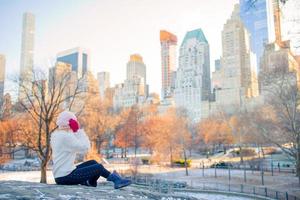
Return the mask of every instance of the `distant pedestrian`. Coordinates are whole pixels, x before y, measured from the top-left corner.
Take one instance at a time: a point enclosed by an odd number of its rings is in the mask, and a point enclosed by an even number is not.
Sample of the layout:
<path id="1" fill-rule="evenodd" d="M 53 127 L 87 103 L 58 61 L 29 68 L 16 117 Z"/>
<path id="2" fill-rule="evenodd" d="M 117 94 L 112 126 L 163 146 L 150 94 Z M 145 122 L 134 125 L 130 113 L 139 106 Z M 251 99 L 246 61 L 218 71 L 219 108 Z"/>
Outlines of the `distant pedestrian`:
<path id="1" fill-rule="evenodd" d="M 88 137 L 85 133 L 83 129 L 80 129 L 79 124 L 76 117 L 73 113 L 68 111 L 63 111 L 65 112 L 60 113 L 57 119 L 58 130 L 52 133 L 51 138 L 52 155 L 53 165 L 53 173 L 55 180 L 56 184 L 67 185 L 74 185 L 79 184 L 83 185 L 96 187 L 98 178 L 101 176 L 114 183 L 114 188 L 116 189 L 124 187 L 130 185 L 131 181 L 123 178 L 115 171 L 112 173 L 106 169 L 103 165 L 99 163 L 94 160 L 90 160 L 82 163 L 76 166 L 74 164 L 75 158 L 77 153 L 85 153 L 89 150 L 90 146 L 90 142 Z"/>

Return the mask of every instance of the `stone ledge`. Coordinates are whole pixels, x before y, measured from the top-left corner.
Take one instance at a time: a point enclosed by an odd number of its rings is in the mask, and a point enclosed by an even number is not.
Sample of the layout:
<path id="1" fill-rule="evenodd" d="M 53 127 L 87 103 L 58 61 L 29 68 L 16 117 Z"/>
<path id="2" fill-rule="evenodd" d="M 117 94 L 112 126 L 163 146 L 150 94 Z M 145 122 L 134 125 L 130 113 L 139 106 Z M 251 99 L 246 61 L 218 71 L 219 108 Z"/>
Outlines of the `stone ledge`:
<path id="1" fill-rule="evenodd" d="M 18 181 L 0 181 L 0 199 L 7 200 L 14 200 L 12 199 L 25 200 L 37 199 L 50 200 L 58 199 L 69 200 L 91 200 L 126 199 L 151 199 L 156 200 L 160 199 L 169 200 L 179 200 L 184 199 L 189 200 L 193 200 L 196 198 L 177 195 L 169 196 L 152 192 L 138 188 L 133 185 L 121 189 L 115 190 L 111 183 L 106 182 L 98 184 L 97 188 L 78 185 L 71 186 L 51 184 L 43 184 L 34 182 Z"/>

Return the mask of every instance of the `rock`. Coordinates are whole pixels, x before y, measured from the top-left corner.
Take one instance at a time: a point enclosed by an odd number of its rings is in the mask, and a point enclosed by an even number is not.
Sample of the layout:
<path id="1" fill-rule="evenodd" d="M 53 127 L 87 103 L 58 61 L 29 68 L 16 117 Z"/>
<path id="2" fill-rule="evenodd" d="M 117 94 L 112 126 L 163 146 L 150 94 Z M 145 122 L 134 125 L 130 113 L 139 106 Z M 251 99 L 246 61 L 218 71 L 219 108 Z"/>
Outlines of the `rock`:
<path id="1" fill-rule="evenodd" d="M 90 187 L 79 185 L 66 186 L 66 185 L 47 184 L 43 184 L 34 182 L 18 181 L 0 181 L 0 199 L 7 200 L 11 200 L 15 199 L 22 200 L 29 200 L 33 199 L 48 200 L 60 199 L 65 200 L 98 200 L 124 199 L 129 200 L 134 199 L 173 200 L 180 200 L 185 199 L 189 200 L 193 200 L 196 198 L 190 197 L 166 194 L 159 194 L 155 192 L 139 188 L 134 185 L 129 186 L 121 189 L 115 190 L 110 182 L 100 182 L 97 187 Z"/>

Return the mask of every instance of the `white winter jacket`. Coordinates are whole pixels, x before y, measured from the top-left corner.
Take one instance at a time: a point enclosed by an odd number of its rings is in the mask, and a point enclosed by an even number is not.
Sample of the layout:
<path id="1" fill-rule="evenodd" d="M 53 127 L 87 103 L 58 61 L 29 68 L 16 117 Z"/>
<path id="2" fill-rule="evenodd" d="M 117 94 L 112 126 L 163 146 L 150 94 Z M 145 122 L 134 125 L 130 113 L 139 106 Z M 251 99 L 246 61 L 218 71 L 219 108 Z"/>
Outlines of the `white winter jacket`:
<path id="1" fill-rule="evenodd" d="M 52 133 L 51 138 L 52 156 L 53 164 L 53 172 L 54 178 L 62 177 L 67 175 L 71 173 L 76 167 L 75 167 L 74 163 L 76 156 L 77 153 L 85 153 L 89 150 L 90 146 L 90 142 L 89 139 L 85 133 L 83 129 L 79 129 L 76 133 L 70 132 L 63 130 L 56 130 L 56 131 Z"/>

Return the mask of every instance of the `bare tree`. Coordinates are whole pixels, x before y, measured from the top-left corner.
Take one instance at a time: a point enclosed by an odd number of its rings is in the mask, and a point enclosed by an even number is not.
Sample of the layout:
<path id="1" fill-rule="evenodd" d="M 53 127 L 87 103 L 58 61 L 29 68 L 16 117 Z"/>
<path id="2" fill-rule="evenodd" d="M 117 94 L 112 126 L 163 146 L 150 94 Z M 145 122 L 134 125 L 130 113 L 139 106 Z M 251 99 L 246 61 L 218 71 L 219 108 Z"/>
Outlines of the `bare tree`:
<path id="1" fill-rule="evenodd" d="M 55 66 L 50 72 L 48 81 L 45 72 L 39 70 L 33 71 L 33 77 L 20 78 L 14 81 L 19 83 L 19 99 L 18 103 L 23 110 L 23 114 L 28 116 L 23 120 L 27 120 L 27 126 L 25 124 L 22 132 L 25 136 L 22 143 L 30 149 L 36 152 L 41 162 L 41 176 L 40 183 L 47 183 L 47 178 L 46 174 L 47 166 L 51 156 L 50 139 L 51 134 L 57 127 L 55 123 L 55 119 L 59 112 L 64 109 L 68 109 L 70 110 L 73 105 L 76 98 L 82 91 L 80 87 L 80 80 L 77 80 L 71 70 L 63 70 L 59 71 Z"/>
<path id="2" fill-rule="evenodd" d="M 263 93 L 265 98 L 265 104 L 256 115 L 254 123 L 257 127 L 257 128 L 266 139 L 280 148 L 285 153 L 295 160 L 297 174 L 300 184 L 300 109 L 300 98 L 299 81 L 297 77 L 297 72 L 293 70 L 281 67 L 277 67 L 262 74 Z"/>
<path id="3" fill-rule="evenodd" d="M 98 92 L 89 92 L 86 99 L 84 108 L 80 116 L 80 120 L 82 124 L 87 131 L 92 142 L 92 151 L 96 156 L 99 160 L 99 154 L 101 153 L 101 149 L 103 149 L 104 145 L 109 146 L 109 143 L 112 138 L 112 133 L 117 124 L 116 116 L 114 116 L 112 112 L 110 112 L 111 108 L 109 104 L 106 103 L 105 99 L 101 99 Z M 107 149 L 107 158 L 108 156 L 108 147 Z"/>

